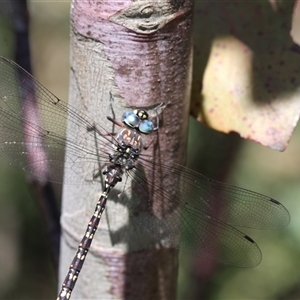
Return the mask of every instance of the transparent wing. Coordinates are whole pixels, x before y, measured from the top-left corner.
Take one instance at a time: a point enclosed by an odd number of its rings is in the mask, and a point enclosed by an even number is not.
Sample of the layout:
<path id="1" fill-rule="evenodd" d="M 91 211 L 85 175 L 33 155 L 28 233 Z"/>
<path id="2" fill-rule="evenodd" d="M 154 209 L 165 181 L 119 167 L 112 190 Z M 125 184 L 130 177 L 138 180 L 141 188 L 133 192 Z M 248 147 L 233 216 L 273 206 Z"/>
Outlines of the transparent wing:
<path id="1" fill-rule="evenodd" d="M 99 124 L 95 124 L 94 120 L 84 115 L 78 110 L 61 101 L 28 73 L 12 61 L 0 56 L 0 154 L 13 164 L 22 169 L 42 179 L 47 179 L 54 182 L 74 184 L 78 183 L 83 184 L 92 183 L 92 177 L 99 168 L 99 158 L 108 159 L 108 155 L 102 151 L 99 156 L 96 146 L 108 150 L 113 141 L 111 137 L 107 136 L 106 131 Z M 67 120 L 71 129 L 66 137 Z M 96 126 L 97 132 L 88 129 Z M 90 174 L 84 177 L 83 173 Z M 65 148 L 69 149 L 65 154 Z M 44 149 L 47 155 L 43 154 Z"/>
<path id="2" fill-rule="evenodd" d="M 230 185 L 210 179 L 184 166 L 176 164 L 169 166 L 161 164 L 156 164 L 140 157 L 141 168 L 153 170 L 158 168 L 162 177 L 152 178 L 152 182 L 146 183 L 148 190 L 154 186 L 161 187 L 161 182 L 168 174 L 172 174 L 172 187 L 180 197 L 171 201 L 173 206 L 183 206 L 193 208 L 193 212 L 199 212 L 216 217 L 217 219 L 234 226 L 262 229 L 275 229 L 282 228 L 288 225 L 290 221 L 290 216 L 288 210 L 280 203 L 274 199 L 256 192 Z M 137 171 L 139 182 L 145 182 L 146 180 L 141 171 Z M 170 192 L 162 194 L 162 197 L 167 198 L 175 196 Z"/>
<path id="3" fill-rule="evenodd" d="M 276 200 L 254 192 L 212 180 L 181 165 L 168 166 L 154 163 L 140 157 L 140 163 L 130 175 L 134 180 L 133 190 L 134 200 L 126 203 L 132 213 L 132 217 L 165 245 L 177 247 L 181 236 L 181 248 L 186 251 L 193 251 L 193 255 L 207 256 L 228 264 L 246 267 L 252 267 L 258 265 L 261 260 L 261 253 L 257 245 L 252 239 L 233 227 L 237 226 L 261 229 L 275 229 L 284 227 L 290 222 L 290 216 L 286 208 Z M 147 170 L 159 170 L 151 180 L 146 176 Z M 150 203 L 150 195 L 157 199 L 164 199 L 159 205 Z M 172 184 L 168 189 L 164 184 L 168 182 L 168 174 L 172 176 Z M 190 242 L 195 248 L 189 247 Z"/>

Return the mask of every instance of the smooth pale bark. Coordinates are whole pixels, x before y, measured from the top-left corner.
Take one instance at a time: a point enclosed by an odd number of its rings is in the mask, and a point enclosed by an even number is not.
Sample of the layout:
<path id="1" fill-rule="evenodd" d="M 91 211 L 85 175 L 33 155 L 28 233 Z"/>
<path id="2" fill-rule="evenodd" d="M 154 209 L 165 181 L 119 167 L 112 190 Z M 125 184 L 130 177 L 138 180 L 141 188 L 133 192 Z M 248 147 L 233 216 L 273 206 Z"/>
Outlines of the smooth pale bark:
<path id="1" fill-rule="evenodd" d="M 192 55 L 191 34 L 192 1 L 159 1 L 155 3 L 148 1 L 79 1 L 72 2 L 70 104 L 91 117 L 98 123 L 110 130 L 111 125 L 106 118 L 110 91 L 114 97 L 113 107 L 118 121 L 127 106 L 140 107 L 149 107 L 163 102 L 167 105 L 160 117 L 161 121 L 159 131 L 147 138 L 145 144 L 150 145 L 146 153 L 154 157 L 156 161 L 170 165 L 174 162 L 185 164 L 186 152 Z M 108 200 L 107 210 L 104 214 L 84 266 L 72 295 L 72 299 L 175 299 L 178 268 L 178 250 L 164 248 L 156 249 L 146 237 L 128 219 L 126 209 L 121 205 Z M 69 186 L 65 185 L 64 192 L 62 214 L 61 220 L 63 233 L 61 248 L 60 284 L 63 280 L 96 204 L 101 188 L 97 185 Z M 174 192 L 176 188 L 172 184 L 172 175 L 161 174 L 159 169 L 148 176 L 161 176 L 161 186 L 168 186 L 167 192 Z M 154 194 L 153 206 L 161 206 L 161 199 L 156 199 Z M 121 183 L 116 189 L 119 194 L 124 190 Z"/>

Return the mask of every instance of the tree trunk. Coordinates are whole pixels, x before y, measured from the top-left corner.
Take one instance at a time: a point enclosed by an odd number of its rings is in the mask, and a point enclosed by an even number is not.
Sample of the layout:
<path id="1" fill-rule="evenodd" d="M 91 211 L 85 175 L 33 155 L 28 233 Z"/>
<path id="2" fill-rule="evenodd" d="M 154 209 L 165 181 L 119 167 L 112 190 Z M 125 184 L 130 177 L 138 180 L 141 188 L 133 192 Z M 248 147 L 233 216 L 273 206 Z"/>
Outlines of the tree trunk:
<path id="1" fill-rule="evenodd" d="M 109 110 L 110 92 L 114 97 L 113 107 L 115 118 L 119 121 L 126 107 L 152 107 L 162 102 L 167 104 L 162 114 L 159 129 L 144 142 L 148 146 L 147 153 L 168 166 L 174 162 L 185 164 L 186 157 L 187 132 L 191 78 L 191 61 L 192 57 L 191 34 L 192 1 L 158 1 L 154 4 L 150 1 L 88 1 L 74 0 L 72 4 L 71 19 L 71 57 L 70 104 L 110 131 L 112 126 L 105 116 Z M 156 248 L 139 231 L 127 218 L 127 210 L 115 201 L 108 201 L 106 211 L 103 216 L 89 253 L 72 295 L 72 299 L 175 299 L 178 268 L 178 250 L 169 248 Z M 63 281 L 71 261 L 101 192 L 101 186 L 93 185 L 64 186 L 63 206 L 61 219 L 63 234 L 61 243 L 60 272 L 59 284 Z M 162 186 L 169 186 L 166 190 L 174 191 L 171 175 L 162 179 Z M 124 187 L 116 185 L 117 194 L 124 193 Z M 160 205 L 161 199 L 156 199 L 154 194 L 153 205 Z M 157 169 L 151 176 L 162 176 Z M 128 184 L 124 176 L 123 182 Z"/>

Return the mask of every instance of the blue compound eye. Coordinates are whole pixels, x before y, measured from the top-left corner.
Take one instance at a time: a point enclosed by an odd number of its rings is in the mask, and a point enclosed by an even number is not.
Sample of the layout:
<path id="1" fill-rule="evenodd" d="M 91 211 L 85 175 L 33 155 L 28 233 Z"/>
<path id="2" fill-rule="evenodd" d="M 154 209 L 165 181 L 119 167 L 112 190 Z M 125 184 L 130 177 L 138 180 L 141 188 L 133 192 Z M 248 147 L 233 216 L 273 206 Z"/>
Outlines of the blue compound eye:
<path id="1" fill-rule="evenodd" d="M 124 123 L 130 127 L 134 128 L 138 126 L 140 121 L 140 120 L 136 114 L 132 112 L 126 112 L 125 114 L 124 112 L 123 119 L 123 123 Z"/>
<path id="2" fill-rule="evenodd" d="M 148 134 L 152 132 L 154 128 L 153 123 L 152 121 L 148 120 L 144 120 L 140 122 L 139 127 L 139 131 L 145 134 Z"/>

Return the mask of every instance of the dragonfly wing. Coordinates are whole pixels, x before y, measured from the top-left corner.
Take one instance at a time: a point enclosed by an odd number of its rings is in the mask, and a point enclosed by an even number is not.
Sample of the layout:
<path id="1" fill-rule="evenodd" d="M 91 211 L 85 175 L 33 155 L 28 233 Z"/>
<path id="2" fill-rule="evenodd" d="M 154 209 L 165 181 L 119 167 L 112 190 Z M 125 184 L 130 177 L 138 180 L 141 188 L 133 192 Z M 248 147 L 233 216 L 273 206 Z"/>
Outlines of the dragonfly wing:
<path id="1" fill-rule="evenodd" d="M 219 182 L 208 178 L 182 165 L 174 164 L 172 166 L 162 165 L 155 165 L 152 161 L 143 160 L 143 166 L 146 168 L 159 168 L 163 174 L 167 173 L 172 174 L 173 180 L 173 186 L 176 185 L 179 197 L 175 200 L 177 207 L 188 203 L 194 210 L 219 220 L 232 226 L 262 229 L 275 229 L 282 228 L 288 225 L 290 221 L 290 215 L 287 209 L 280 203 L 276 200 L 256 192 Z"/>
<path id="2" fill-rule="evenodd" d="M 93 182 L 93 175 L 104 162 L 99 162 L 100 159 L 107 161 L 108 157 L 107 153 L 98 153 L 100 147 L 108 148 L 111 141 L 106 132 L 98 123 L 95 127 L 95 121 L 83 114 L 78 110 L 60 100 L 22 68 L 13 62 L 0 56 L 0 117 L 0 154 L 13 164 L 27 172 L 31 173 L 41 179 L 74 184 L 85 184 Z M 69 129 L 66 137 L 66 131 L 67 125 Z M 97 127 L 97 132 L 91 128 Z"/>
<path id="3" fill-rule="evenodd" d="M 157 243 L 166 247 L 175 248 L 179 248 L 188 254 L 215 259 L 223 263 L 243 267 L 253 267 L 259 264 L 261 260 L 261 252 L 258 246 L 252 239 L 233 227 L 221 221 L 207 215 L 185 202 L 180 202 L 179 206 L 177 200 L 174 194 L 169 196 L 164 191 L 159 189 L 159 182 L 153 181 L 149 182 L 143 170 L 138 167 L 130 174 L 134 181 L 132 185 L 132 198 L 122 198 L 122 203 L 129 209 L 131 218 L 134 222 L 147 230 L 158 241 Z M 163 203 L 155 204 L 150 201 L 152 192 L 159 199 L 163 199 Z M 175 202 L 177 206 L 174 207 Z M 174 186 L 180 186 L 175 184 Z"/>

